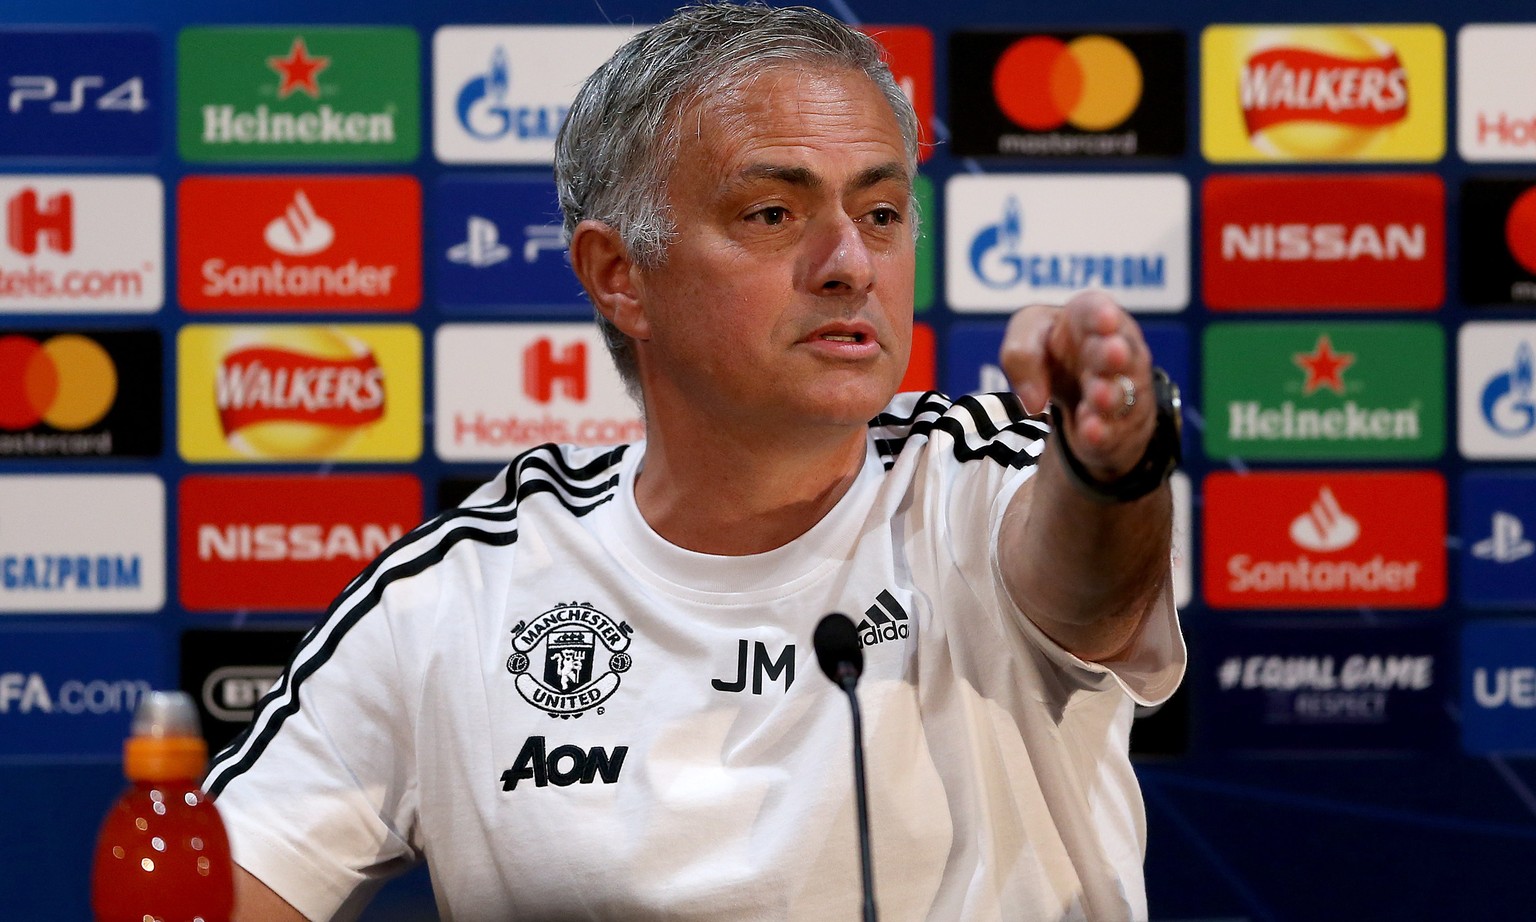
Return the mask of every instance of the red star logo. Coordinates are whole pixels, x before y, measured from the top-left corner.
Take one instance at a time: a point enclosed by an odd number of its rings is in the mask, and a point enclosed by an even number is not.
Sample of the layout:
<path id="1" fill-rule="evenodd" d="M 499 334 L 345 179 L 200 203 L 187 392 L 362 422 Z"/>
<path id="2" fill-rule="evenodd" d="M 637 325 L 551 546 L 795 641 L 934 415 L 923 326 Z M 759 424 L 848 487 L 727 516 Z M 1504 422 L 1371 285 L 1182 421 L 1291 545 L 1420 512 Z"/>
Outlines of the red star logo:
<path id="1" fill-rule="evenodd" d="M 297 90 L 302 90 L 315 99 L 319 98 L 320 90 L 317 80 L 318 74 L 330 66 L 330 56 L 310 57 L 302 36 L 296 36 L 286 58 L 277 56 L 268 56 L 266 64 L 282 77 L 278 92 L 278 99 L 284 99 Z"/>
<path id="2" fill-rule="evenodd" d="M 1303 394 L 1309 395 L 1326 386 L 1339 394 L 1344 394 L 1343 372 L 1355 363 L 1355 355 L 1351 353 L 1335 353 L 1328 334 L 1321 334 L 1312 353 L 1295 353 L 1292 357 L 1292 362 L 1305 371 L 1307 375 Z"/>

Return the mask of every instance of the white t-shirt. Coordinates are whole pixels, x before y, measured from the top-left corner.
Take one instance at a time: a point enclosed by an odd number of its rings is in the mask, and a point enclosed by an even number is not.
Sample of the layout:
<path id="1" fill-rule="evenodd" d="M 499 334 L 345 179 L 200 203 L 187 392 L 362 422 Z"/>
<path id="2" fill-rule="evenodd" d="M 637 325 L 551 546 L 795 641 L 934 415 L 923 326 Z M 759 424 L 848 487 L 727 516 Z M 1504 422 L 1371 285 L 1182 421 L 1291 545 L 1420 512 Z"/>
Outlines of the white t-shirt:
<path id="1" fill-rule="evenodd" d="M 1007 398 L 902 394 L 871 424 L 865 468 L 836 507 L 802 537 L 766 554 L 723 558 L 678 549 L 655 534 L 639 514 L 632 491 L 645 445 L 600 449 L 545 446 L 526 452 L 464 504 L 416 529 L 357 577 L 302 646 L 247 734 L 218 757 L 207 781 L 230 830 L 236 860 L 310 918 L 350 917 L 383 878 L 425 857 L 444 919 L 781 920 L 857 918 L 862 900 L 848 701 L 819 671 L 810 637 L 827 611 L 846 611 L 860 627 L 865 669 L 860 683 L 878 907 L 883 920 L 1107 920 L 1144 917 L 1144 810 L 1126 750 L 1134 702 L 1155 703 L 1172 693 L 1183 674 L 1184 650 L 1169 594 L 1123 662 L 1089 665 L 1056 646 L 1021 615 L 1002 588 L 994 552 L 1002 509 L 1035 468 L 1046 428 Z"/>

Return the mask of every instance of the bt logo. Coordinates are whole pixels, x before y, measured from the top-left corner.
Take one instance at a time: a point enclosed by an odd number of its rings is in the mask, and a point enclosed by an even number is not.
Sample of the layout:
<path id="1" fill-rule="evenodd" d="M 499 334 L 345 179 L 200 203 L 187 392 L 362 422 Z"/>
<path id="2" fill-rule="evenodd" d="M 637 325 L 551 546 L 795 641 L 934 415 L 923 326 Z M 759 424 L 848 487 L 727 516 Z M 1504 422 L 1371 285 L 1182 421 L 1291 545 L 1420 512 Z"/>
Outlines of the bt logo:
<path id="1" fill-rule="evenodd" d="M 105 78 L 97 75 L 84 75 L 73 78 L 68 85 L 68 95 L 61 98 L 59 82 L 53 76 L 35 75 L 15 75 L 9 81 L 8 109 L 13 114 L 21 113 L 28 104 L 47 105 L 49 111 L 62 114 L 74 114 L 82 111 L 91 103 L 98 111 L 140 113 L 150 108 L 144 93 L 142 78 L 134 76 L 109 90 L 105 90 Z"/>
<path id="2" fill-rule="evenodd" d="M 1516 351 L 1513 365 L 1488 381 L 1481 394 L 1481 409 L 1484 419 L 1495 432 L 1507 437 L 1520 437 L 1536 429 L 1536 397 L 1533 393 L 1533 361 L 1531 345 L 1528 341 L 1521 341 Z"/>
<path id="3" fill-rule="evenodd" d="M 1025 272 L 1025 261 L 1019 252 L 1023 221 L 1019 201 L 1014 195 L 1005 200 L 1002 218 L 998 223 L 984 227 L 972 242 L 970 249 L 970 263 L 975 276 L 987 286 L 998 289 L 1010 288 L 1022 280 Z"/>

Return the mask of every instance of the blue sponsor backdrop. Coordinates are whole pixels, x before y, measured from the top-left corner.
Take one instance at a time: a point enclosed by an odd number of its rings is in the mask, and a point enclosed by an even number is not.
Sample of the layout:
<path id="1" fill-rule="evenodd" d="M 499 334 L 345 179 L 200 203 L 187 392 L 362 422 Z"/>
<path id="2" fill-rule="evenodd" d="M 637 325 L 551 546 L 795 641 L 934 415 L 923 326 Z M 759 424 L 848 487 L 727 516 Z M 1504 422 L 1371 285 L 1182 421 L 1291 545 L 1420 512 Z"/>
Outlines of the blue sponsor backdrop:
<path id="1" fill-rule="evenodd" d="M 1536 768 L 1529 760 L 1533 719 L 1519 703 L 1528 688 L 1527 621 L 1485 627 L 1459 604 L 1490 605 L 1529 620 L 1531 600 L 1502 597 L 1504 583 L 1478 574 L 1468 550 L 1492 535 L 1505 471 L 1462 479 L 1464 464 L 1450 452 L 1442 463 L 1464 516 L 1447 531 L 1464 564 L 1453 576 L 1450 605 L 1405 619 L 1365 610 L 1320 613 L 1359 637 L 1326 632 L 1300 646 L 1341 655 L 1385 646 L 1372 632 L 1462 638 L 1460 683 L 1437 669 L 1440 716 L 1412 697 L 1423 727 L 1391 724 L 1401 743 L 1429 742 L 1458 721 L 1463 745 L 1413 746 L 1415 756 L 1316 749 L 1305 759 L 1235 753 L 1222 726 L 1255 726 L 1229 713 L 1209 689 L 1225 660 L 1218 629 L 1254 615 L 1209 612 L 1197 599 L 1183 615 L 1191 650 L 1188 748 L 1137 762 L 1149 813 L 1148 887 L 1154 920 L 1439 920 L 1536 918 L 1536 891 L 1525 882 L 1536 841 Z M 1455 89 L 1456 31 L 1464 23 L 1536 20 L 1530 5 L 1490 0 L 1364 0 L 1346 8 L 1316 0 L 1234 6 L 1207 0 L 1179 3 L 976 0 L 943 6 L 917 0 L 807 0 L 851 22 L 922 23 L 934 32 L 937 147 L 924 171 L 937 188 L 959 172 L 1178 172 L 1189 178 L 1193 200 L 1212 167 L 1198 153 L 1199 35 L 1206 24 L 1225 22 L 1430 22 L 1446 30 L 1451 92 Z M 438 0 L 223 0 L 4 0 L 0 21 L 35 33 L 23 42 L 7 31 L 0 46 L 0 172 L 151 172 L 171 191 L 192 169 L 176 156 L 171 84 L 176 33 L 183 26 L 310 23 L 407 25 L 418 30 L 425 50 L 435 29 L 446 24 L 594 24 L 656 21 L 675 5 L 664 0 Z M 1183 155 L 1132 160 L 987 158 L 983 163 L 955 156 L 946 144 L 950 100 L 947 36 L 958 29 L 1173 30 L 1184 35 L 1191 71 L 1186 81 Z M 421 178 L 427 198 L 426 300 L 414 318 L 429 336 L 445 316 L 507 319 L 514 313 L 496 292 L 520 283 L 518 318 L 552 320 L 575 317 L 574 283 L 557 280 L 548 252 L 520 268 L 523 229 L 552 217 L 495 210 L 516 194 L 545 195 L 547 170 L 444 166 L 431 153 L 430 52 L 424 60 L 422 154 L 404 168 Z M 0 724 L 8 749 L 1 753 L 0 892 L 12 919 L 86 920 L 87 870 L 97 824 L 123 782 L 112 737 L 127 728 L 125 718 L 104 716 L 90 746 L 66 757 L 51 729 L 44 740 Z M 307 627 L 305 618 L 189 615 L 174 602 L 155 615 L 20 616 L 0 636 L 0 673 L 31 676 L 21 653 L 41 663 L 80 662 L 102 677 L 156 676 L 166 686 L 183 629 Z M 1449 300 L 1435 315 L 1450 333 L 1467 320 L 1528 318 L 1530 310 L 1457 302 L 1459 189 L 1466 178 L 1531 172 L 1513 164 L 1475 166 L 1460 160 L 1450 135 L 1446 157 L 1431 168 L 1446 179 Z M 956 390 L 970 390 L 1001 323 L 957 317 L 940 302 L 922 316 L 940 337 L 940 380 Z M 1188 353 L 1209 318 L 1199 298 L 1199 247 L 1192 242 L 1194 296 L 1187 312 L 1151 317 L 1156 352 L 1186 386 L 1187 406 L 1198 407 L 1198 362 Z M 174 426 L 167 424 L 159 459 L 5 462 L 13 472 L 154 471 L 170 486 L 193 469 L 176 456 Z M 388 886 L 365 915 L 367 920 L 434 919 L 425 872 Z M 153 317 L 57 315 L 48 327 L 156 328 L 167 345 L 189 317 L 173 298 Z M 430 485 L 486 468 L 442 463 L 429 455 L 409 468 Z M 1485 699 L 1513 695 L 1511 704 L 1468 716 L 1477 665 L 1485 665 Z M 1219 465 L 1186 448 L 1187 467 L 1196 486 L 1196 554 L 1201 478 Z M 514 284 L 470 271 L 502 251 L 485 272 L 540 271 Z M 174 420 L 175 368 L 166 357 L 164 418 Z M 142 79 L 144 108 L 127 88 L 104 109 L 100 100 L 133 78 Z M 942 238 L 943 195 L 925 217 L 929 233 Z M 74 30 L 61 45 L 55 42 L 39 25 Z M 497 231 L 471 233 L 471 216 L 485 217 Z M 83 650 L 87 646 L 121 662 L 121 671 Z M 474 197 L 487 182 L 508 195 Z M 1394 170 L 1393 165 L 1348 165 L 1343 170 Z M 1112 214 L 1083 214 L 1084 222 L 1114 222 Z M 273 167 L 263 172 L 314 172 L 314 167 Z M 12 315 L 0 327 L 38 326 Z M 167 228 L 174 228 L 174 194 L 167 199 Z M 371 172 L 363 165 L 338 165 L 334 172 Z M 71 650 L 67 638 L 100 640 Z M 58 642 L 29 640 L 37 629 Z M 463 263 L 448 255 L 464 243 Z"/>
<path id="2" fill-rule="evenodd" d="M 450 176 L 441 180 L 431 207 L 431 260 L 437 271 L 436 288 L 438 303 L 445 312 L 527 311 L 531 307 L 584 318 L 592 312 L 565 258 L 560 215 L 553 180 L 540 177 L 499 175 L 490 177 Z"/>
<path id="3" fill-rule="evenodd" d="M 1462 665 L 1461 688 L 1462 742 L 1467 752 L 1495 756 L 1502 752 L 1536 755 L 1536 624 L 1528 621 L 1482 621 L 1466 625 L 1462 632 Z"/>
<path id="4" fill-rule="evenodd" d="M 151 157 L 171 138 L 163 132 L 165 96 L 161 93 L 162 38 L 153 31 L 107 31 L 68 29 L 0 33 L 0 90 L 6 94 L 6 105 L 0 111 L 0 156 L 45 158 L 102 157 Z"/>
<path id="5" fill-rule="evenodd" d="M 1461 483 L 1460 532 L 1462 539 L 1459 555 L 1462 599 L 1468 606 L 1489 607 L 1530 607 L 1536 604 L 1536 472 L 1525 471 L 1477 471 L 1467 474 Z"/>

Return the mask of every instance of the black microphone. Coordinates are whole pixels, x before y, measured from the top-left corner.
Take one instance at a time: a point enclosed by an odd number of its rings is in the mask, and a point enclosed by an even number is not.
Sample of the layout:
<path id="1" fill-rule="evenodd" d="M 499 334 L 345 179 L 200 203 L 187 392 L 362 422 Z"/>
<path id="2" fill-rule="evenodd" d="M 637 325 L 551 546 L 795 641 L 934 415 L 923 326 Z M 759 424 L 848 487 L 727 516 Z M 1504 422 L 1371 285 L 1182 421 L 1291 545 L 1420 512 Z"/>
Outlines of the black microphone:
<path id="1" fill-rule="evenodd" d="M 863 922 L 876 922 L 872 858 L 863 752 L 863 737 L 861 715 L 855 688 L 863 670 L 863 657 L 854 623 L 847 615 L 833 612 L 823 617 L 814 631 L 813 644 L 820 666 L 829 679 L 847 694 L 852 714 L 853 736 L 853 759 L 864 896 Z"/>

